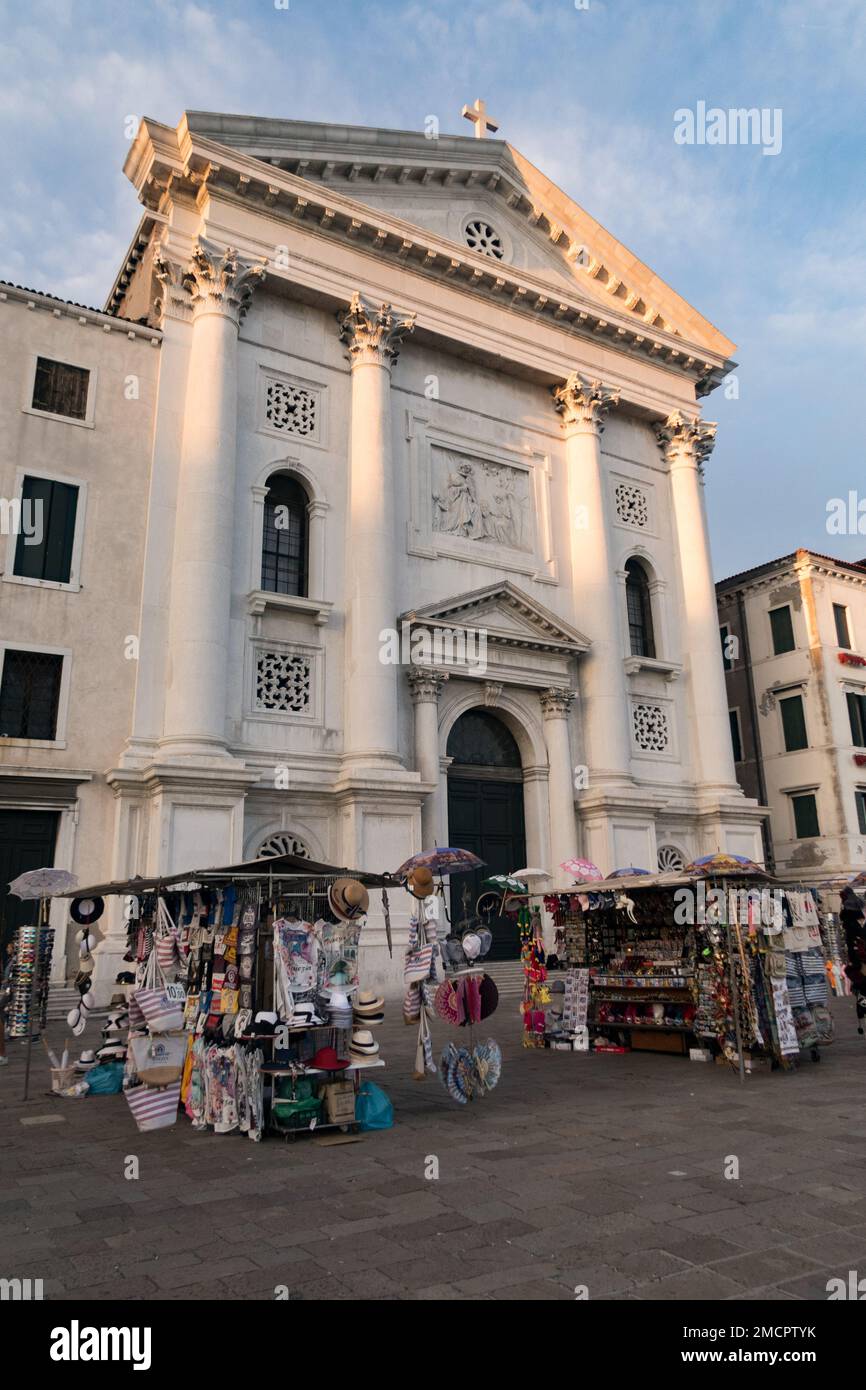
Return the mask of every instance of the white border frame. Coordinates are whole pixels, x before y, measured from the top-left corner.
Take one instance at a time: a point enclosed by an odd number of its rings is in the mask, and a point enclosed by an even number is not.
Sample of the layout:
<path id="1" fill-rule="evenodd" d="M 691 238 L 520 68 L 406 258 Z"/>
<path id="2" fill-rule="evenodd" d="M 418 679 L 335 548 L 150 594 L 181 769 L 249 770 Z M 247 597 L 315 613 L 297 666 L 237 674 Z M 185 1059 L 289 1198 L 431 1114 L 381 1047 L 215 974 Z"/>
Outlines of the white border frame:
<path id="1" fill-rule="evenodd" d="M 611 471 L 609 475 L 609 499 L 611 524 L 634 537 L 649 537 L 655 540 L 659 539 L 658 529 L 656 523 L 656 501 L 654 484 L 641 478 L 635 478 L 623 473 Z M 646 500 L 647 512 L 647 524 L 644 528 L 622 520 L 618 513 L 616 503 L 616 491 L 619 486 L 633 487 L 643 493 Z"/>
<path id="2" fill-rule="evenodd" d="M 81 587 L 80 569 L 82 560 L 88 484 L 84 480 L 36 468 L 18 467 L 15 474 L 15 498 L 22 503 L 23 483 L 25 477 L 35 477 L 76 487 L 78 491 L 78 496 L 69 578 L 68 582 L 54 581 L 15 575 L 14 570 L 15 557 L 19 535 L 10 531 L 7 541 L 4 570 L 1 577 L 3 582 L 38 588 L 71 592 L 79 592 Z"/>
<path id="3" fill-rule="evenodd" d="M 676 722 L 676 702 L 672 699 L 646 695 L 639 693 L 632 693 L 629 698 L 629 732 L 633 757 L 653 761 L 662 760 L 672 762 L 679 762 L 678 734 Z M 637 705 L 643 705 L 661 708 L 666 716 L 669 735 L 669 749 L 663 752 L 641 748 L 637 741 L 634 725 L 634 712 Z"/>
<path id="4" fill-rule="evenodd" d="M 56 350 L 37 349 L 28 354 L 28 364 L 24 379 L 24 393 L 21 407 L 23 412 L 39 418 L 90 429 L 95 427 L 95 401 L 98 372 L 96 367 L 69 354 L 59 356 Z M 37 409 L 32 405 L 37 362 L 39 358 L 85 370 L 89 373 L 86 412 L 83 420 L 53 412 Z"/>
<path id="5" fill-rule="evenodd" d="M 0 639 L 0 683 L 1 685 L 6 651 L 10 649 L 61 656 L 63 658 L 58 703 L 55 736 L 54 740 L 29 739 L 0 736 L 0 749 L 7 747 L 43 749 L 54 748 L 63 750 L 67 747 L 66 741 L 72 654 L 71 649 L 36 643 Z"/>

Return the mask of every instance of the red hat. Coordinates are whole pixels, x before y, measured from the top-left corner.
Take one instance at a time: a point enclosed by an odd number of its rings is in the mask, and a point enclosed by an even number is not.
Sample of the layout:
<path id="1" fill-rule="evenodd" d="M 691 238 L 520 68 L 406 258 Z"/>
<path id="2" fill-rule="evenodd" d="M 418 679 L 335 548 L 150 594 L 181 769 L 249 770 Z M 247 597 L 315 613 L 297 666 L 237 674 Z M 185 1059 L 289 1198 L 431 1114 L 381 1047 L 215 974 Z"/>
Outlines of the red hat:
<path id="1" fill-rule="evenodd" d="M 314 1068 L 327 1071 L 336 1071 L 344 1069 L 351 1065 L 350 1059 L 340 1059 L 332 1046 L 326 1046 L 319 1049 L 313 1057 L 310 1064 Z"/>

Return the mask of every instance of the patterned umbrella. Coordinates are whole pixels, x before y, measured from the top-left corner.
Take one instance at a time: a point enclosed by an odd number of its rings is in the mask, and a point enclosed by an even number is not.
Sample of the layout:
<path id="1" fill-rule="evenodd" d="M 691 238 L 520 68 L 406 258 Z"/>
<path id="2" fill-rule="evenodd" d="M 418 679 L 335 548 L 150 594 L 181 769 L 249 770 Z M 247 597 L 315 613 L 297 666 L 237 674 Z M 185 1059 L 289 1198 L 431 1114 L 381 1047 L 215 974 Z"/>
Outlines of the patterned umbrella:
<path id="1" fill-rule="evenodd" d="M 498 874 L 485 879 L 482 886 L 487 887 L 491 887 L 520 894 L 526 894 L 528 890 L 526 884 L 522 882 L 515 876 L 503 874 Z"/>
<path id="2" fill-rule="evenodd" d="M 576 858 L 561 862 L 560 867 L 568 873 L 576 880 L 580 882 L 588 882 L 600 880 L 603 876 L 597 866 L 587 859 Z"/>
<path id="3" fill-rule="evenodd" d="M 866 888 L 866 869 L 856 875 L 851 881 L 849 886 L 856 890 Z"/>
<path id="4" fill-rule="evenodd" d="M 473 853 L 465 849 L 448 847 L 437 847 L 432 850 L 419 852 L 405 861 L 396 872 L 396 877 L 404 877 L 415 868 L 424 866 L 438 875 L 471 872 L 482 866 L 484 862 Z"/>
<path id="5" fill-rule="evenodd" d="M 612 879 L 621 878 L 631 876 L 636 876 L 649 875 L 650 871 L 632 866 L 615 869 L 608 877 Z"/>
<path id="6" fill-rule="evenodd" d="M 25 872 L 8 884 L 9 892 L 22 900 L 39 899 L 66 892 L 79 886 L 77 877 L 69 871 L 51 868 L 41 868 Z"/>
<path id="7" fill-rule="evenodd" d="M 685 872 L 698 872 L 706 876 L 715 874 L 726 875 L 758 874 L 769 878 L 768 872 L 752 860 L 744 856 L 725 853 L 718 853 L 698 858 L 686 867 Z"/>

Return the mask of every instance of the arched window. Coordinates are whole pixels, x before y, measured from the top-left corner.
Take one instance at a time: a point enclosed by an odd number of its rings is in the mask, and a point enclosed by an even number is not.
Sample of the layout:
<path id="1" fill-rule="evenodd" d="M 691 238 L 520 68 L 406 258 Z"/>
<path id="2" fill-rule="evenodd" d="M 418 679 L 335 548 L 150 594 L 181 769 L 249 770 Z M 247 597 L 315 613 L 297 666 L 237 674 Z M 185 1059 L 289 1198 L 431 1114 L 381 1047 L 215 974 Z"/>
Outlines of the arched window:
<path id="1" fill-rule="evenodd" d="M 640 561 L 631 557 L 626 563 L 626 597 L 629 631 L 630 651 L 632 655 L 654 658 L 656 654 L 653 630 L 651 600 L 648 577 L 646 571 Z"/>
<path id="2" fill-rule="evenodd" d="M 262 589 L 269 592 L 298 596 L 307 596 L 308 546 L 308 497 L 302 485 L 287 473 L 274 473 L 268 481 L 268 490 L 265 498 L 262 549 Z"/>
<path id="3" fill-rule="evenodd" d="M 521 759 L 518 746 L 512 734 L 502 721 L 485 710 L 471 709 L 463 714 L 455 723 L 449 735 L 447 745 L 447 756 L 452 759 L 452 766 L 466 766 L 521 770 Z"/>

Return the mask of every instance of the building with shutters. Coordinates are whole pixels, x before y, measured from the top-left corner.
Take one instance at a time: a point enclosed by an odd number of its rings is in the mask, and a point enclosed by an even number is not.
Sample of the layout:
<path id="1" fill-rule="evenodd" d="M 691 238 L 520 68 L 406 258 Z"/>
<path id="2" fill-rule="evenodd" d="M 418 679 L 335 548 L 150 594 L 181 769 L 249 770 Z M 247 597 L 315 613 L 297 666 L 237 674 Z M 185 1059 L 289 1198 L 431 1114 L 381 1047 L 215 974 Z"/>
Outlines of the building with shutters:
<path id="1" fill-rule="evenodd" d="M 803 549 L 721 581 L 717 586 L 719 620 L 728 695 L 732 745 L 738 778 L 745 793 L 770 807 L 766 844 L 767 860 L 785 879 L 814 883 L 866 868 L 866 562 L 847 563 Z"/>

